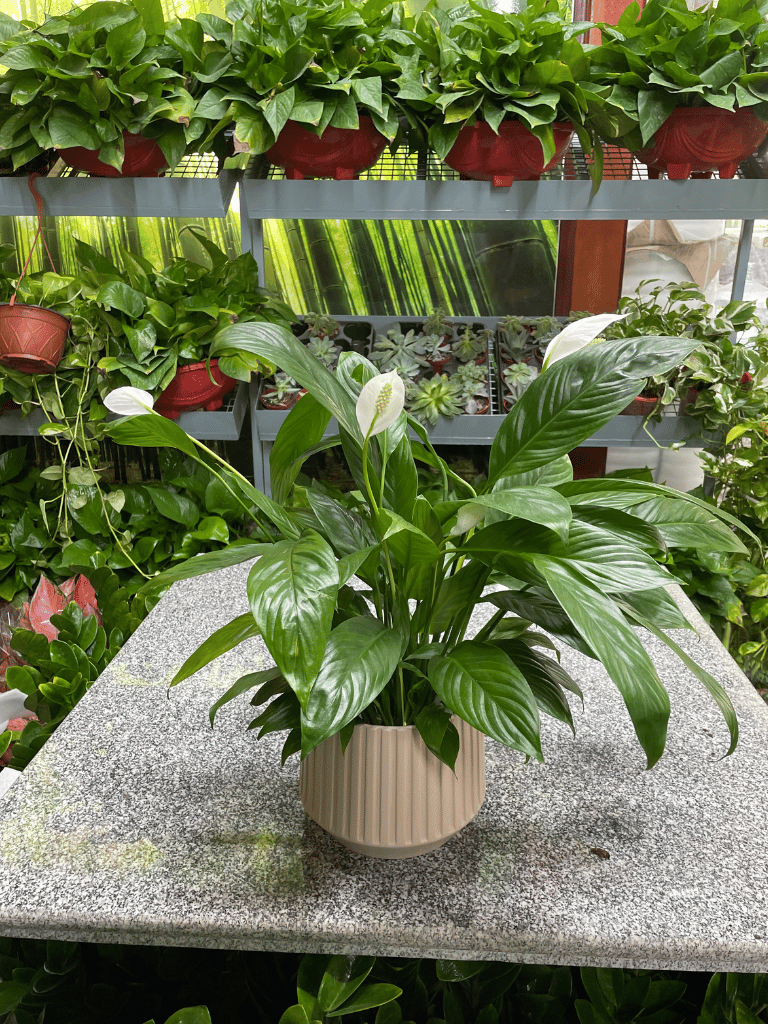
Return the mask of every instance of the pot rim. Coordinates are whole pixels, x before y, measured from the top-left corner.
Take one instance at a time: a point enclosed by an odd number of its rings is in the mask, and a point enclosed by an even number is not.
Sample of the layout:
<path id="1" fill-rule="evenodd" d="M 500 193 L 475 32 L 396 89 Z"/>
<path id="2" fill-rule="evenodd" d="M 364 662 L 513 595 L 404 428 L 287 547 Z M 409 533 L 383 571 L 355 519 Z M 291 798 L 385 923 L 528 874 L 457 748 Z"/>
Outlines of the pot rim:
<path id="1" fill-rule="evenodd" d="M 67 324 L 71 324 L 71 318 L 54 310 L 34 304 L 24 303 L 12 303 L 6 302 L 0 304 L 0 316 L 4 309 L 15 309 L 17 308 L 41 310 L 53 316 L 58 317 L 65 321 Z"/>

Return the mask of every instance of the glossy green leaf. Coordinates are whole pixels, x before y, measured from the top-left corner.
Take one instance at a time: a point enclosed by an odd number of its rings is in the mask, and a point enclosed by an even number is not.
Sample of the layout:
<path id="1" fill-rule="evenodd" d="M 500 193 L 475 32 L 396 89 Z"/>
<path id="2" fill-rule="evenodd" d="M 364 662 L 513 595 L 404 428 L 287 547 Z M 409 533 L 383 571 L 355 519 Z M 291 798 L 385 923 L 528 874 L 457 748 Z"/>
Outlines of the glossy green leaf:
<path id="1" fill-rule="evenodd" d="M 216 631 L 188 657 L 171 681 L 170 685 L 174 686 L 186 679 L 221 655 L 231 650 L 245 640 L 259 636 L 260 631 L 251 613 L 244 613 Z"/>
<path id="2" fill-rule="evenodd" d="M 489 466 L 489 486 L 502 476 L 531 471 L 547 464 L 571 450 L 618 414 L 639 391 L 645 378 L 663 373 L 681 363 L 697 343 L 693 338 L 650 338 L 645 337 L 606 341 L 586 347 L 554 364 L 536 378 L 503 421 L 491 447 Z"/>
<path id="3" fill-rule="evenodd" d="M 360 957 L 349 955 L 332 956 L 325 969 L 318 993 L 318 1004 L 323 1013 L 336 1009 L 358 989 L 368 976 L 375 963 L 375 957 Z"/>
<path id="4" fill-rule="evenodd" d="M 392 677 L 401 655 L 402 637 L 398 631 L 387 627 L 371 616 L 360 616 L 343 621 L 332 631 L 323 660 L 306 704 L 302 718 L 302 757 L 353 720 L 372 703 Z"/>
<path id="5" fill-rule="evenodd" d="M 313 446 L 320 442 L 331 418 L 331 414 L 312 394 L 307 394 L 302 400 L 294 404 L 280 428 L 269 456 L 273 499 L 279 503 L 283 503 L 287 500 L 292 486 L 302 466 L 302 456 Z"/>
<path id="6" fill-rule="evenodd" d="M 339 578 L 335 555 L 327 543 L 315 530 L 306 530 L 298 539 L 276 543 L 270 552 L 264 554 L 250 571 L 247 586 L 248 598 L 253 616 L 277 665 L 304 707 L 326 652 L 339 585 Z"/>
<path id="7" fill-rule="evenodd" d="M 524 487 L 513 487 L 503 490 L 498 490 L 469 499 L 462 504 L 477 504 L 529 522 L 537 523 L 557 532 L 563 538 L 567 537 L 571 514 L 570 503 L 555 490 L 540 486 L 529 485 Z M 436 506 L 436 512 L 439 516 L 440 506 Z"/>
<path id="8" fill-rule="evenodd" d="M 540 722 L 535 698 L 523 675 L 502 651 L 488 644 L 465 640 L 445 656 L 432 658 L 429 663 L 428 673 L 430 682 L 443 703 L 460 717 L 493 739 L 539 760 L 543 760 L 540 743 Z"/>
<path id="9" fill-rule="evenodd" d="M 166 1020 L 165 1024 L 212 1024 L 210 1015 L 206 1006 L 195 1006 L 182 1009 L 173 1014 Z"/>
<path id="10" fill-rule="evenodd" d="M 304 1008 L 301 1004 L 297 1004 L 288 1008 L 281 1016 L 278 1024 L 312 1024 Z"/>
<path id="11" fill-rule="evenodd" d="M 13 479 L 20 473 L 24 466 L 26 458 L 26 446 L 12 449 L 5 452 L 0 455 L 0 484 L 4 484 Z"/>
<path id="12" fill-rule="evenodd" d="M 578 630 L 594 651 L 620 692 L 629 712 L 639 741 L 646 754 L 649 769 L 660 758 L 664 750 L 670 710 L 669 698 L 648 655 L 635 632 L 628 624 L 616 604 L 587 581 L 578 571 L 560 562 L 542 559 L 540 569 L 554 595 Z"/>
<path id="13" fill-rule="evenodd" d="M 235 352 L 239 349 L 253 353 L 279 367 L 296 380 L 326 408 L 335 416 L 341 426 L 361 444 L 362 442 L 355 413 L 355 404 L 335 376 L 298 341 L 289 331 L 274 324 L 250 322 L 226 328 L 218 334 L 211 347 L 211 357 Z"/>
<path id="14" fill-rule="evenodd" d="M 227 703 L 257 686 L 260 687 L 276 679 L 282 679 L 277 668 L 273 668 L 262 672 L 250 673 L 239 678 L 209 709 L 209 719 L 212 727 L 214 723 L 215 717 L 219 709 Z"/>
<path id="15" fill-rule="evenodd" d="M 643 626 L 656 636 L 677 655 L 686 666 L 702 683 L 714 699 L 723 715 L 730 734 L 730 745 L 724 756 L 730 755 L 735 749 L 738 741 L 739 728 L 734 708 L 726 692 L 721 685 L 715 678 L 699 665 L 673 640 L 669 636 L 656 626 L 654 622 L 631 609 L 630 614 L 638 624 Z"/>
<path id="16" fill-rule="evenodd" d="M 575 730 L 571 712 L 564 690 L 576 691 L 582 697 L 580 688 L 568 675 L 557 661 L 532 649 L 522 640 L 491 640 L 492 645 L 499 647 L 514 663 L 524 676 L 534 694 L 539 710 L 568 725 L 575 735 Z"/>
<path id="17" fill-rule="evenodd" d="M 451 721 L 451 712 L 436 704 L 429 704 L 421 710 L 414 720 L 414 724 L 428 749 L 452 770 L 455 770 L 455 762 L 459 752 L 460 742 L 458 731 Z"/>
<path id="18" fill-rule="evenodd" d="M 148 486 L 147 491 L 153 503 L 159 512 L 165 517 L 190 528 L 197 523 L 199 516 L 198 508 L 192 500 L 185 495 L 176 493 L 164 487 L 152 487 Z"/>
<path id="19" fill-rule="evenodd" d="M 119 281 L 109 281 L 101 286 L 96 296 L 96 302 L 110 308 L 116 309 L 135 319 L 140 318 L 144 311 L 146 301 L 144 296 L 138 291 Z"/>
<path id="20" fill-rule="evenodd" d="M 394 985 L 383 983 L 378 983 L 361 987 L 352 999 L 339 1008 L 327 1013 L 326 1017 L 333 1018 L 352 1013 L 359 1013 L 372 1008 L 378 1007 L 392 1001 L 402 995 L 403 990 Z"/>
<path id="21" fill-rule="evenodd" d="M 435 964 L 437 978 L 441 981 L 453 983 L 459 983 L 474 977 L 487 967 L 487 962 L 483 961 L 459 960 L 438 959 Z"/>

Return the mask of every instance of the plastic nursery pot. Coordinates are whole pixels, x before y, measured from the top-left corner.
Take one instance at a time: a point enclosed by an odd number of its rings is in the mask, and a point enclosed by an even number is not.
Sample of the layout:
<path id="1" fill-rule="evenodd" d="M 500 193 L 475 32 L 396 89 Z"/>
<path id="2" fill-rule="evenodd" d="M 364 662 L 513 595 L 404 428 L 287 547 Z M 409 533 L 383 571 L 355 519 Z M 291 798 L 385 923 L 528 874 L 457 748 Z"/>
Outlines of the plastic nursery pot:
<path id="1" fill-rule="evenodd" d="M 490 406 L 490 397 L 478 396 L 469 399 L 466 406 L 466 410 L 467 414 L 476 415 L 484 415 L 488 413 Z"/>
<path id="2" fill-rule="evenodd" d="M 428 360 L 429 364 L 433 371 L 437 374 L 441 373 L 450 362 L 452 358 L 452 354 L 448 354 L 445 358 L 441 359 Z"/>
<path id="3" fill-rule="evenodd" d="M 556 123 L 553 127 L 555 146 L 555 154 L 549 162 L 545 162 L 540 141 L 519 121 L 504 121 L 499 126 L 499 135 L 495 134 L 486 122 L 478 121 L 473 125 L 463 125 L 454 145 L 445 158 L 445 163 L 469 179 L 489 181 L 496 187 L 510 186 L 517 180 L 538 180 L 542 173 L 556 166 L 564 156 L 573 132 L 569 125 Z"/>
<path id="4" fill-rule="evenodd" d="M 369 116 L 360 114 L 358 129 L 343 129 L 328 126 L 320 137 L 296 122 L 288 121 L 280 133 L 276 143 L 266 152 L 266 157 L 271 163 L 285 168 L 286 178 L 296 180 L 307 178 L 333 178 L 337 180 L 353 179 L 356 173 L 369 168 L 375 163 L 387 144 L 386 138 L 378 132 Z"/>
<path id="5" fill-rule="evenodd" d="M 98 159 L 98 150 L 89 150 L 83 147 L 70 147 L 59 150 L 58 155 L 67 165 L 95 176 L 110 177 L 155 177 L 168 166 L 166 159 L 156 140 L 123 131 L 125 153 L 122 172 Z"/>
<path id="6" fill-rule="evenodd" d="M 351 851 L 374 857 L 392 859 L 412 857 L 435 850 L 464 828 L 479 812 L 485 793 L 484 735 L 455 716 L 451 719 L 459 732 L 460 746 L 454 773 L 428 750 L 414 726 L 393 727 L 358 724 L 343 755 L 338 735 L 325 740 L 300 763 L 299 794 L 306 813 L 318 824 Z"/>
<path id="7" fill-rule="evenodd" d="M 624 410 L 622 410 L 621 415 L 629 415 L 646 417 L 658 406 L 660 399 L 658 396 L 654 396 L 648 397 L 641 395 L 630 402 Z"/>
<path id="8" fill-rule="evenodd" d="M 52 372 L 61 360 L 70 322 L 68 318 L 56 312 L 34 305 L 0 303 L 0 363 L 10 369 L 29 374 Z"/>
<path id="9" fill-rule="evenodd" d="M 720 178 L 733 178 L 740 163 L 754 153 L 768 132 L 768 122 L 759 119 L 748 106 L 732 111 L 707 106 L 703 107 L 682 107 L 674 109 L 655 134 L 652 145 L 636 152 L 636 158 L 648 166 L 649 178 L 658 178 L 660 173 L 665 171 L 670 179 L 681 180 L 690 176 L 709 177 L 714 170 L 718 170 Z"/>
<path id="10" fill-rule="evenodd" d="M 200 409 L 212 411 L 222 408 L 223 398 L 237 385 L 237 380 L 221 373 L 218 368 L 218 359 L 210 362 L 211 373 L 216 383 L 212 383 L 208 373 L 206 361 L 200 362 L 179 367 L 173 380 L 158 398 L 155 404 L 155 410 L 170 419 L 177 419 L 180 413 Z"/>

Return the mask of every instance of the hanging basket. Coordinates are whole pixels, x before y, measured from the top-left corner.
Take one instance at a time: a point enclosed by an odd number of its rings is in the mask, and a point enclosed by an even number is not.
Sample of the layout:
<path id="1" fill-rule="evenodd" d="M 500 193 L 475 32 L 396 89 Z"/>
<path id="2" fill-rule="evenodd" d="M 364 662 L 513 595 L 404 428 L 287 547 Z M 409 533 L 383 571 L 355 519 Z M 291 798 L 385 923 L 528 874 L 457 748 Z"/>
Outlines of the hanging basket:
<path id="1" fill-rule="evenodd" d="M 556 166 L 563 159 L 574 130 L 567 124 L 553 124 L 555 154 L 547 163 L 544 159 L 541 143 L 522 122 L 514 121 L 505 121 L 500 124 L 498 136 L 486 122 L 478 121 L 473 125 L 464 124 L 444 162 L 467 178 L 492 182 L 493 186 L 502 187 L 510 186 L 517 180 L 538 180 L 542 174 Z"/>
<path id="2" fill-rule="evenodd" d="M 338 180 L 353 179 L 357 173 L 371 167 L 382 153 L 388 140 L 377 131 L 369 115 L 360 114 L 358 129 L 345 129 L 328 126 L 320 137 L 296 122 L 288 121 L 280 133 L 276 143 L 264 154 L 271 163 L 285 168 L 286 178 L 296 180 L 307 178 L 332 178 Z"/>
<path id="3" fill-rule="evenodd" d="M 10 302 L 0 304 L 0 363 L 10 369 L 29 374 L 52 372 L 61 360 L 70 324 L 69 318 L 57 312 L 35 305 L 16 304 L 16 295 L 28 268 L 42 230 L 43 203 L 42 198 L 33 185 L 39 173 L 29 175 L 28 186 L 36 201 L 38 220 L 38 228 L 15 290 Z M 43 243 L 54 273 L 56 269 L 44 238 Z"/>
<path id="4" fill-rule="evenodd" d="M 222 407 L 224 398 L 237 384 L 237 380 L 222 373 L 218 368 L 218 360 L 212 359 L 209 364 L 215 384 L 210 379 L 205 361 L 179 367 L 169 386 L 159 396 L 154 407 L 157 412 L 170 419 L 177 419 L 181 413 L 201 409 L 214 412 Z"/>
<path id="5" fill-rule="evenodd" d="M 691 176 L 708 177 L 717 169 L 721 178 L 733 178 L 740 163 L 754 153 L 768 133 L 768 122 L 759 119 L 748 106 L 732 111 L 714 107 L 679 107 L 674 110 L 655 133 L 652 145 L 636 152 L 636 158 L 647 165 L 649 178 L 657 178 L 664 171 L 670 179 L 683 180 Z"/>
<path id="6" fill-rule="evenodd" d="M 98 159 L 99 150 L 90 150 L 83 147 L 68 147 L 58 151 L 59 157 L 69 166 L 95 176 L 106 177 L 155 177 L 168 166 L 166 159 L 156 140 L 123 131 L 124 149 L 124 158 L 122 172 Z"/>
<path id="7" fill-rule="evenodd" d="M 70 322 L 68 318 L 54 311 L 32 305 L 0 303 L 0 363 L 7 368 L 29 374 L 52 372 L 61 360 Z"/>

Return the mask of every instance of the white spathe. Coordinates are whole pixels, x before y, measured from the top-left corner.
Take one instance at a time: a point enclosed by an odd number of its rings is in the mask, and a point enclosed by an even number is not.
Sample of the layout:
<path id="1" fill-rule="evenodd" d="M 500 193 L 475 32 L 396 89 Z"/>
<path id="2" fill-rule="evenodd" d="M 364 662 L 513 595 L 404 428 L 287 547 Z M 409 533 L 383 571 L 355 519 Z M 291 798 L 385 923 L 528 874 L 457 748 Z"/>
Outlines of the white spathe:
<path id="1" fill-rule="evenodd" d="M 144 415 L 153 411 L 154 400 L 149 392 L 130 386 L 126 386 L 116 389 L 105 396 L 104 405 L 112 412 L 122 416 Z"/>
<path id="2" fill-rule="evenodd" d="M 451 535 L 460 535 L 465 533 L 477 526 L 484 518 L 487 512 L 487 508 L 479 503 L 470 502 L 462 506 L 457 515 L 457 523 L 451 531 Z"/>
<path id="3" fill-rule="evenodd" d="M 577 351 L 591 343 L 600 333 L 612 323 L 620 319 L 624 319 L 627 314 L 600 314 L 577 320 L 565 327 L 548 345 L 543 365 L 543 369 L 570 354 Z"/>
<path id="4" fill-rule="evenodd" d="M 396 371 L 391 371 L 372 378 L 363 387 L 356 404 L 356 416 L 363 437 L 372 436 L 385 430 L 393 424 L 403 409 L 405 401 L 405 393 L 404 382 Z"/>
<path id="5" fill-rule="evenodd" d="M 17 689 L 0 693 L 0 732 L 5 731 L 10 720 L 26 715 L 29 716 L 31 712 L 23 705 L 28 695 Z"/>

